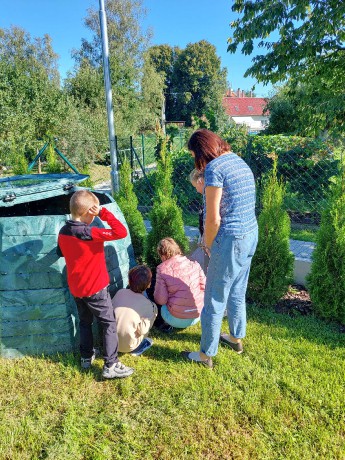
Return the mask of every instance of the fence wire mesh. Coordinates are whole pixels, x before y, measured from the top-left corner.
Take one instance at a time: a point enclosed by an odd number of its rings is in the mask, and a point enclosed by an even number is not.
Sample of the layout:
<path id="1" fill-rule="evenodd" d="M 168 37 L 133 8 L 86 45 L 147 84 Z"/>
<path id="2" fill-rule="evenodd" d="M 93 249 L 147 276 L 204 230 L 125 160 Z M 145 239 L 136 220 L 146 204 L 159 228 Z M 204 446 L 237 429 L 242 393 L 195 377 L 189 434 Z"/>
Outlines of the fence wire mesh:
<path id="1" fill-rule="evenodd" d="M 277 175 L 284 182 L 286 191 L 284 205 L 291 219 L 291 238 L 295 257 L 309 258 L 314 247 L 316 231 L 319 227 L 322 212 L 327 205 L 331 184 L 337 176 L 343 175 L 341 157 L 342 148 L 335 149 L 323 144 L 311 142 L 267 153 L 267 149 L 253 148 L 248 144 L 246 149 L 239 153 L 253 171 L 257 188 L 257 212 L 260 213 L 262 188 L 267 174 L 272 168 L 275 156 L 277 160 Z M 120 168 L 124 157 L 129 159 L 132 169 L 132 180 L 139 203 L 139 209 L 146 219 L 153 203 L 156 178 L 157 159 L 156 155 L 157 135 L 121 138 L 117 137 L 118 164 Z M 55 141 L 58 148 L 80 172 L 90 174 L 90 186 L 111 193 L 110 173 L 111 169 L 109 152 L 107 152 L 107 142 L 59 139 Z M 173 163 L 173 192 L 178 204 L 182 208 L 185 225 L 198 227 L 198 217 L 202 202 L 202 197 L 189 182 L 189 175 L 194 167 L 193 159 L 186 148 L 185 132 L 181 131 L 174 137 L 171 152 Z M 0 144 L 0 162 L 2 175 L 18 173 L 18 164 L 23 156 L 29 163 L 35 157 L 42 147 L 43 141 L 24 141 L 22 151 L 14 150 L 9 142 Z M 59 157 L 54 156 L 48 149 L 31 172 L 65 172 L 69 169 L 67 164 Z"/>

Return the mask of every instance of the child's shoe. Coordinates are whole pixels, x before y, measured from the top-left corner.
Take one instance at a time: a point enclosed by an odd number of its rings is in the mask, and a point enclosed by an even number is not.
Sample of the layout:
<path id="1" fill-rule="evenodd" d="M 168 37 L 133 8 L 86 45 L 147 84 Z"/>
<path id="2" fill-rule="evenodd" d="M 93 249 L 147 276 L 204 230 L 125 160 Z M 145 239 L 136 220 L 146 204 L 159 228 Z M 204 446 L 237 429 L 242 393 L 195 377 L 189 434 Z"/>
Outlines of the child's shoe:
<path id="1" fill-rule="evenodd" d="M 81 368 L 85 370 L 90 369 L 92 364 L 96 357 L 96 352 L 94 351 L 93 355 L 89 358 L 85 358 L 81 357 Z"/>
<path id="2" fill-rule="evenodd" d="M 119 361 L 115 363 L 110 367 L 107 367 L 105 364 L 103 368 L 102 376 L 107 379 L 120 378 L 124 378 L 129 376 L 134 372 L 134 368 L 127 367 Z"/>
<path id="3" fill-rule="evenodd" d="M 139 356 L 145 352 L 147 350 L 153 345 L 153 340 L 150 338 L 144 338 L 138 347 L 130 353 L 131 355 L 135 356 Z"/>
<path id="4" fill-rule="evenodd" d="M 163 333 L 167 333 L 168 334 L 173 332 L 174 330 L 174 328 L 170 325 L 164 322 L 159 326 L 158 327 L 159 331 Z"/>

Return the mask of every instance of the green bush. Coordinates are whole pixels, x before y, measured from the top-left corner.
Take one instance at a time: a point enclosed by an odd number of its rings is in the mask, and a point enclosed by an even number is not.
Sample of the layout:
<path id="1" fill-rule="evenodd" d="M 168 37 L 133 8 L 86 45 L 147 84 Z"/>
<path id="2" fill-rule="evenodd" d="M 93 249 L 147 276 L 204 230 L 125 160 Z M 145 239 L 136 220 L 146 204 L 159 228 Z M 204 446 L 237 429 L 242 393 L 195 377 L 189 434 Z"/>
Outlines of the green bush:
<path id="1" fill-rule="evenodd" d="M 173 238 L 180 246 L 183 251 L 187 251 L 189 247 L 188 240 L 185 235 L 181 209 L 177 206 L 176 198 L 172 196 L 173 186 L 171 179 L 172 175 L 172 161 L 171 156 L 167 149 L 167 140 L 164 138 L 160 145 L 159 159 L 157 162 L 157 168 L 155 186 L 155 193 L 153 207 L 149 216 L 151 222 L 152 228 L 147 237 L 146 258 L 147 264 L 153 268 L 161 262 L 156 251 L 158 243 L 162 238 L 169 237 Z"/>
<path id="2" fill-rule="evenodd" d="M 287 291 L 292 280 L 294 257 L 289 248 L 290 224 L 288 213 L 282 208 L 285 191 L 284 185 L 277 177 L 277 164 L 275 160 L 272 171 L 268 175 L 263 185 L 262 208 L 258 221 L 259 229 L 259 238 L 257 250 L 253 258 L 249 282 L 248 296 L 254 301 L 262 305 L 274 305 Z"/>
<path id="3" fill-rule="evenodd" d="M 320 228 L 316 237 L 316 247 L 313 253 L 311 270 L 308 280 L 308 285 L 312 301 L 315 309 L 322 317 L 335 319 L 345 323 L 345 172 L 343 171 L 341 176 L 337 178 L 331 189 L 329 196 L 328 206 L 322 214 Z"/>
<path id="4" fill-rule="evenodd" d="M 229 144 L 233 152 L 241 156 L 245 153 L 248 143 L 250 139 L 250 135 L 248 135 L 246 126 L 242 125 L 237 125 L 234 123 L 229 123 L 219 135 L 226 140 Z"/>
<path id="5" fill-rule="evenodd" d="M 131 175 L 132 171 L 128 160 L 125 158 L 122 164 L 119 175 L 120 183 L 120 191 L 116 194 L 115 198 L 120 208 L 123 213 L 127 223 L 131 237 L 134 253 L 138 262 L 142 262 L 145 250 L 145 243 L 147 232 L 141 213 L 137 210 L 138 200 L 133 189 L 133 185 L 131 182 Z"/>
<path id="6" fill-rule="evenodd" d="M 18 154 L 16 157 L 16 161 L 12 169 L 13 176 L 14 175 L 25 175 L 29 174 L 27 161 L 24 154 Z"/>
<path id="7" fill-rule="evenodd" d="M 58 154 L 55 152 L 53 143 L 51 141 L 48 146 L 45 152 L 46 156 L 47 165 L 46 168 L 47 172 L 53 174 L 57 174 L 61 173 L 62 169 L 62 166 L 59 160 Z"/>
<path id="8" fill-rule="evenodd" d="M 189 177 L 190 172 L 195 168 L 194 161 L 188 150 L 180 150 L 173 155 L 173 171 L 172 175 L 173 191 L 174 194 L 177 198 L 178 205 L 185 211 L 197 212 L 198 209 L 202 200 L 202 196 L 198 194 L 190 182 Z"/>

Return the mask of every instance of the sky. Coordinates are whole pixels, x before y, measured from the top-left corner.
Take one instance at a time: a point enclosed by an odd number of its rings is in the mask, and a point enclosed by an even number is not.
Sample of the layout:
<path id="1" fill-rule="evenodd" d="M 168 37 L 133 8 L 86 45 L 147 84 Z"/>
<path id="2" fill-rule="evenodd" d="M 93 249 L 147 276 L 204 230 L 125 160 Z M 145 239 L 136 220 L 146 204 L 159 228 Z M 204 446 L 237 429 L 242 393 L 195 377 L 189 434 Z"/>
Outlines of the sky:
<path id="1" fill-rule="evenodd" d="M 204 39 L 215 46 L 217 54 L 221 59 L 221 66 L 227 68 L 229 85 L 234 89 L 250 90 L 255 83 L 255 95 L 264 97 L 270 95 L 272 87 L 258 84 L 251 78 L 244 78 L 243 75 L 251 63 L 252 56 L 244 56 L 239 52 L 233 54 L 227 53 L 227 39 L 231 35 L 230 22 L 237 17 L 231 10 L 232 0 L 142 0 L 148 15 L 142 19 L 143 27 L 151 29 L 153 34 L 151 41 L 151 45 L 167 44 L 184 48 L 189 43 L 194 43 Z M 54 51 L 59 55 L 59 69 L 63 79 L 69 70 L 72 70 L 74 62 L 71 57 L 71 51 L 80 47 L 82 37 L 90 40 L 90 33 L 83 23 L 89 7 L 99 8 L 99 0 L 0 0 L 0 28 L 8 28 L 12 25 L 20 26 L 30 33 L 31 37 L 42 37 L 45 33 L 51 36 Z"/>

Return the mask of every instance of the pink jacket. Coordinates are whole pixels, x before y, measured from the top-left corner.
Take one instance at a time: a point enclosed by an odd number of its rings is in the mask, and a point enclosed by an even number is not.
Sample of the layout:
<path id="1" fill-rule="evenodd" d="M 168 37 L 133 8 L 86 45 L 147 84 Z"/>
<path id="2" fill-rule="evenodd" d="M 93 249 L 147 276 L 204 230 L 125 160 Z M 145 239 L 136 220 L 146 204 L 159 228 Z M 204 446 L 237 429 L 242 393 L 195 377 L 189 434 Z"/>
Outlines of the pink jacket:
<path id="1" fill-rule="evenodd" d="M 177 318 L 187 319 L 188 318 L 195 318 L 199 317 L 204 304 L 204 294 L 206 277 L 199 263 L 195 261 L 191 261 L 187 257 L 180 255 L 176 255 L 158 265 L 156 275 L 156 281 L 154 293 L 154 298 L 155 302 L 161 305 L 166 304 L 170 313 Z"/>

